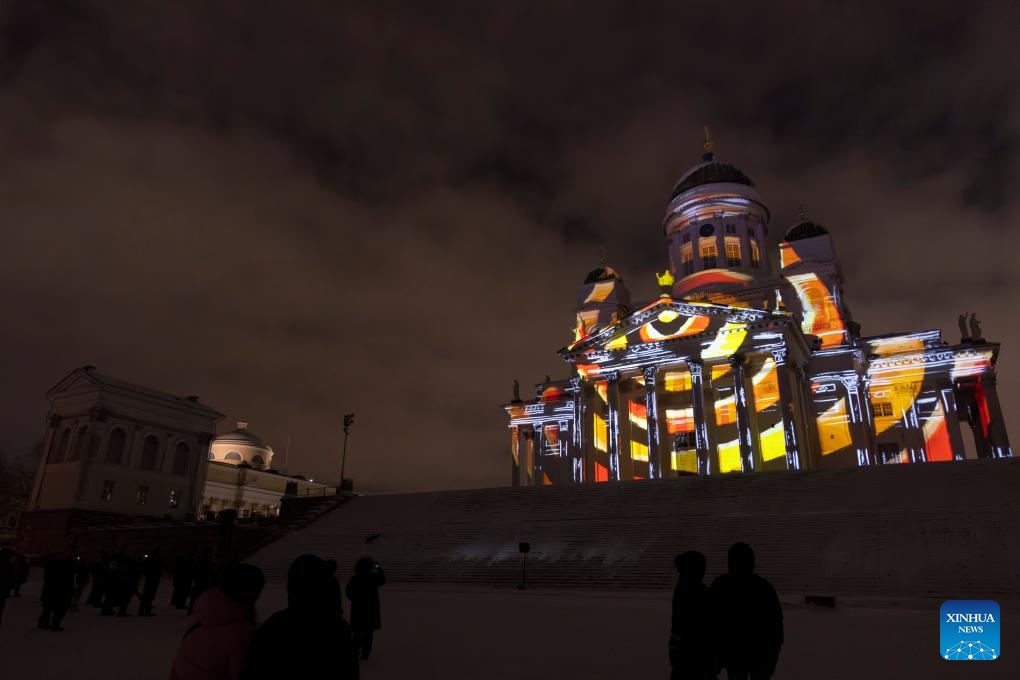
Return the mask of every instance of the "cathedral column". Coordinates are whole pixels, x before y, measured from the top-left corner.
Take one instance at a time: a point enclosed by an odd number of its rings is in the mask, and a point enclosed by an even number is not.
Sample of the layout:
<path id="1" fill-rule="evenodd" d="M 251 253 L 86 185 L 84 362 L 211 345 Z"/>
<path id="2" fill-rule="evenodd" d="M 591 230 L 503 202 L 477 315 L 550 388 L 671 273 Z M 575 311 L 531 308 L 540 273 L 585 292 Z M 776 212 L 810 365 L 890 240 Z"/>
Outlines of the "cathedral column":
<path id="1" fill-rule="evenodd" d="M 980 383 L 988 410 L 990 421 L 988 428 L 989 453 L 992 458 L 1003 458 L 1012 457 L 1012 452 L 1009 443 L 1000 403 L 997 392 L 997 378 L 994 372 L 988 371 L 981 375 Z"/>
<path id="2" fill-rule="evenodd" d="M 707 420 L 703 381 L 703 362 L 699 359 L 689 359 L 686 361 L 691 376 L 693 411 L 695 426 L 695 436 L 699 475 L 706 476 L 711 473 L 711 467 Z"/>
<path id="3" fill-rule="evenodd" d="M 518 426 L 514 425 L 510 427 L 511 439 L 511 474 L 512 486 L 516 487 L 520 485 L 520 477 L 519 479 L 521 465 L 520 462 L 520 431 Z"/>
<path id="4" fill-rule="evenodd" d="M 862 412 L 868 432 L 867 447 L 863 457 L 859 455 L 859 466 L 870 466 L 876 464 L 877 456 L 877 451 L 875 447 L 875 429 L 873 412 L 871 407 L 870 386 L 870 377 L 867 373 L 860 376 L 860 383 L 862 387 L 862 401 L 861 399 Z"/>
<path id="5" fill-rule="evenodd" d="M 867 392 L 862 376 L 855 374 L 847 376 L 842 376 L 840 380 L 846 391 L 852 437 L 857 454 L 858 466 L 868 465 L 869 452 L 873 449 L 873 431 L 867 404 Z M 862 400 L 862 392 L 865 396 Z"/>
<path id="6" fill-rule="evenodd" d="M 649 479 L 662 478 L 657 412 L 656 387 L 656 373 L 658 369 L 654 366 L 643 368 L 645 384 L 646 427 L 649 469 Z"/>
<path id="7" fill-rule="evenodd" d="M 777 378 L 779 389 L 780 412 L 783 420 L 784 434 L 788 469 L 797 470 L 801 468 L 801 458 L 793 412 L 792 394 L 789 382 L 789 368 L 786 362 L 787 348 L 770 350 L 777 367 Z"/>
<path id="8" fill-rule="evenodd" d="M 742 472 L 750 472 L 755 469 L 751 437 L 750 420 L 747 406 L 746 395 L 745 356 L 738 354 L 729 358 L 729 362 L 732 368 L 734 387 L 734 395 L 741 466 Z"/>
<path id="9" fill-rule="evenodd" d="M 534 452 L 534 486 L 544 486 L 544 448 L 545 440 L 543 423 L 539 422 L 533 426 L 534 430 L 533 444 Z"/>
<path id="10" fill-rule="evenodd" d="M 947 430 L 950 440 L 953 456 L 953 460 L 958 461 L 965 460 L 966 456 L 960 425 L 959 416 L 954 389 L 950 387 L 940 389 L 940 399 L 942 406 Z"/>
<path id="11" fill-rule="evenodd" d="M 619 372 L 603 374 L 607 381 L 607 397 L 608 411 L 607 444 L 609 463 L 609 480 L 620 481 L 620 449 L 619 406 Z"/>
<path id="12" fill-rule="evenodd" d="M 525 442 L 521 465 L 521 486 L 528 486 L 533 485 L 534 473 L 534 433 L 533 429 L 524 429 L 522 432 Z"/>
<path id="13" fill-rule="evenodd" d="M 583 394 L 582 378 L 575 377 L 570 380 L 573 391 L 572 415 L 573 421 L 571 433 L 571 443 L 570 450 L 571 478 L 576 484 L 585 480 L 584 461 L 584 448 L 585 444 L 584 431 L 584 411 L 582 402 Z"/>

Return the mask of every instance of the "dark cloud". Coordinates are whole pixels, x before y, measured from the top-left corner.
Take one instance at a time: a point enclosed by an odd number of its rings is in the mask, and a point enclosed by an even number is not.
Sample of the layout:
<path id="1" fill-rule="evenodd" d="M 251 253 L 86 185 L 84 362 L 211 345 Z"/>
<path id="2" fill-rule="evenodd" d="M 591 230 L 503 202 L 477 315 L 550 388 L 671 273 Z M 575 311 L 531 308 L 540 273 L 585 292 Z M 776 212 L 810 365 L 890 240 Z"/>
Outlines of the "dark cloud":
<path id="1" fill-rule="evenodd" d="M 990 337 L 1005 343 L 999 370 L 1006 409 L 1020 397 L 1012 355 L 1020 325 L 1005 313 L 1017 291 L 1018 100 L 1017 15 L 1007 3 L 952 4 L 766 3 L 534 3 L 484 7 L 476 3 L 339 5 L 326 0 L 120 3 L 107 0 L 14 0 L 0 9 L 0 182 L 4 243 L 0 256 L 0 300 L 5 327 L 0 352 L 11 360 L 1 436 L 22 450 L 41 434 L 45 390 L 72 367 L 91 362 L 110 374 L 184 394 L 196 392 L 282 449 L 290 436 L 289 463 L 322 478 L 336 475 L 340 414 L 358 412 L 351 462 L 361 484 L 375 490 L 505 484 L 506 434 L 498 404 L 508 398 L 510 383 L 566 374 L 554 351 L 570 340 L 574 288 L 605 250 L 638 299 L 656 294 L 652 272 L 665 266 L 660 218 L 674 180 L 700 157 L 701 127 L 711 124 L 719 154 L 754 177 L 773 213 L 772 240 L 777 241 L 802 205 L 833 232 L 847 278 L 848 301 L 866 333 L 944 326 L 951 339 L 957 312 L 976 311 Z"/>

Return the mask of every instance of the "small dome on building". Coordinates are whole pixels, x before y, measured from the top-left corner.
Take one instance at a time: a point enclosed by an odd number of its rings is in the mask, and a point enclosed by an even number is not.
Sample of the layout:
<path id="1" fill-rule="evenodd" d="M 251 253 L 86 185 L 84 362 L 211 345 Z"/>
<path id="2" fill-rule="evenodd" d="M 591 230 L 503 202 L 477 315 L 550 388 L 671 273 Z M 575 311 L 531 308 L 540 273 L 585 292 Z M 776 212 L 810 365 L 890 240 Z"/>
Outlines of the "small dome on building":
<path id="1" fill-rule="evenodd" d="M 620 280 L 621 278 L 616 271 L 604 263 L 596 269 L 588 273 L 585 279 L 584 283 L 587 284 L 610 280 Z"/>
<path id="2" fill-rule="evenodd" d="M 789 242 L 811 238 L 824 235 L 828 235 L 829 232 L 821 225 L 805 219 L 795 225 L 788 230 L 784 238 L 785 241 Z"/>
<path id="3" fill-rule="evenodd" d="M 248 423 L 241 420 L 234 431 L 218 435 L 210 445 L 210 460 L 236 465 L 246 465 L 259 470 L 270 466 L 273 454 L 273 450 L 257 435 L 247 429 Z"/>
<path id="4" fill-rule="evenodd" d="M 755 186 L 752 180 L 738 168 L 730 164 L 716 161 L 713 153 L 709 152 L 703 155 L 703 162 L 687 171 L 680 179 L 675 186 L 671 196 L 671 201 L 682 194 L 699 186 L 719 183 L 742 184 L 753 188 Z"/>

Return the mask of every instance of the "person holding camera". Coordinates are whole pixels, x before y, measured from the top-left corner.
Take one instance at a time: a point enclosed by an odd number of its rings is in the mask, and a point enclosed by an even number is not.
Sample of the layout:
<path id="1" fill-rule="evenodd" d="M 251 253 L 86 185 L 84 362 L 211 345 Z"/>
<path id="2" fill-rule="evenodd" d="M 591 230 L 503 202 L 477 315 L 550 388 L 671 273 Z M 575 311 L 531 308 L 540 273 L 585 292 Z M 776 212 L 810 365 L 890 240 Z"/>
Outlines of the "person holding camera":
<path id="1" fill-rule="evenodd" d="M 351 614 L 350 623 L 354 638 L 354 644 L 362 660 L 367 659 L 371 653 L 374 633 L 381 628 L 381 609 L 378 589 L 385 584 L 385 574 L 378 564 L 370 557 L 363 557 L 356 562 L 354 569 L 355 573 L 348 582 L 345 591 L 351 603 Z"/>

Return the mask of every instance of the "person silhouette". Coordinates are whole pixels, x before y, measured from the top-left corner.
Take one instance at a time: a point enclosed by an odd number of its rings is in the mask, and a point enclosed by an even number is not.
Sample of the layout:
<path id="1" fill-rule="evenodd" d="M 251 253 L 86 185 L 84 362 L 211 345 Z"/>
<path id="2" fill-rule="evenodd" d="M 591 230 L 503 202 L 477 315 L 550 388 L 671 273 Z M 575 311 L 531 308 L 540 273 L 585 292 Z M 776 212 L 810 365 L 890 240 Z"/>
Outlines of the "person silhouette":
<path id="1" fill-rule="evenodd" d="M 775 590 L 768 581 L 754 572 L 755 564 L 754 552 L 748 544 L 739 541 L 730 547 L 728 554 L 728 572 L 716 578 L 711 587 L 717 645 L 721 665 L 726 668 L 728 680 L 769 680 L 775 671 L 780 650 L 784 641 L 782 608 Z"/>
<path id="2" fill-rule="evenodd" d="M 672 680 L 709 680 L 717 677 L 718 669 L 711 632 L 711 600 L 709 588 L 703 583 L 706 567 L 705 555 L 696 551 L 689 551 L 676 556 L 674 562 L 678 577 L 672 600 L 671 634 L 668 649 Z"/>
<path id="3" fill-rule="evenodd" d="M 329 678 L 333 680 L 356 680 L 359 676 L 359 664 L 350 629 L 346 621 L 337 613 L 332 581 L 335 568 L 317 556 L 306 554 L 295 559 L 288 570 L 287 583 L 287 607 L 268 618 L 255 632 L 242 664 L 238 680 L 278 680 L 282 678 Z"/>
<path id="4" fill-rule="evenodd" d="M 351 602 L 351 625 L 355 646 L 358 650 L 361 659 L 368 659 L 372 650 L 374 631 L 381 629 L 381 612 L 378 588 L 384 585 L 386 581 L 384 572 L 371 557 L 362 557 L 356 562 L 353 575 L 345 588 L 346 595 Z"/>

